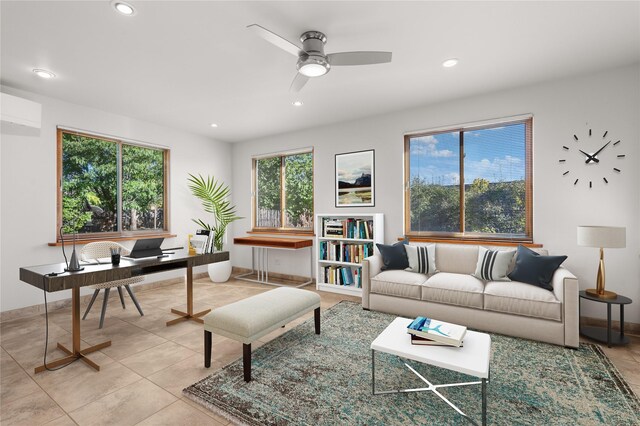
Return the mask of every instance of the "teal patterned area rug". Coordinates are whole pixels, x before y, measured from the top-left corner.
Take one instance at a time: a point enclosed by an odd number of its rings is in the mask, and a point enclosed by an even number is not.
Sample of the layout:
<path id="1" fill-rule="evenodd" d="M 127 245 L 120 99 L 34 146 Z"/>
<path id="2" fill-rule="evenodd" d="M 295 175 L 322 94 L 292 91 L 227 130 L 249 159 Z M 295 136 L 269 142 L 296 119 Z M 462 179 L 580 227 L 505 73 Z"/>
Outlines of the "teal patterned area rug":
<path id="1" fill-rule="evenodd" d="M 313 319 L 303 323 L 254 351 L 253 356 L 252 382 L 243 382 L 242 360 L 237 360 L 183 391 L 186 396 L 238 424 L 261 425 L 426 425 L 470 424 L 432 392 L 377 395 L 371 395 L 371 360 L 370 343 L 396 316 L 361 309 L 359 304 L 344 301 L 323 313 L 321 335 L 314 335 Z M 488 385 L 488 423 L 496 425 L 596 425 L 640 425 L 640 401 L 598 346 L 584 343 L 576 350 L 492 333 L 491 381 Z M 378 390 L 423 387 L 423 383 L 405 367 L 405 361 L 434 384 L 473 381 L 471 377 L 384 354 L 376 353 L 376 385 Z M 446 397 L 479 423 L 481 418 L 481 390 L 479 385 L 439 389 Z"/>

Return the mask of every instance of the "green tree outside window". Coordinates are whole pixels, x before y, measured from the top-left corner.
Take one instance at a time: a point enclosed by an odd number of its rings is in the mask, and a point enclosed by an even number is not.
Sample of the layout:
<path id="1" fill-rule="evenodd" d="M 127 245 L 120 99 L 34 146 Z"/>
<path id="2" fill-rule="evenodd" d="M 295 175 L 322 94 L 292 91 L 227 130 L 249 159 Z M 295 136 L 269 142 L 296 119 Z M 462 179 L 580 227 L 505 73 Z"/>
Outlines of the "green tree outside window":
<path id="1" fill-rule="evenodd" d="M 313 152 L 302 153 L 262 158 L 254 160 L 255 176 L 255 228 L 306 230 L 313 230 Z"/>
<path id="2" fill-rule="evenodd" d="M 120 141 L 69 132 L 59 131 L 62 157 L 61 158 L 61 178 L 62 221 L 63 232 L 69 234 L 75 232 L 87 234 L 116 233 L 134 231 L 156 231 L 165 229 L 164 217 L 165 199 L 165 150 L 127 144 Z"/>

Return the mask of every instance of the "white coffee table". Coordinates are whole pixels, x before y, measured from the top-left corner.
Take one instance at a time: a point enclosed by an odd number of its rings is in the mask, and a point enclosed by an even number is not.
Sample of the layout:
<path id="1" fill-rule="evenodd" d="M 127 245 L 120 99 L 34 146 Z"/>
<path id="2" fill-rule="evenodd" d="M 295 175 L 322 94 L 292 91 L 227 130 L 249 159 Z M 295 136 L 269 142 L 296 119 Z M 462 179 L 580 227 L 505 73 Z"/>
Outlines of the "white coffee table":
<path id="1" fill-rule="evenodd" d="M 374 395 L 394 393 L 402 393 L 431 391 L 437 395 L 456 411 L 473 423 L 478 424 L 439 392 L 438 388 L 481 384 L 482 390 L 482 424 L 486 426 L 487 410 L 487 383 L 490 377 L 489 363 L 490 359 L 491 339 L 488 334 L 476 332 L 468 330 L 464 338 L 464 344 L 461 348 L 442 346 L 421 346 L 411 344 L 410 337 L 406 330 L 412 319 L 398 317 L 371 343 L 372 367 L 372 390 Z M 405 363 L 409 369 L 428 385 L 427 387 L 408 389 L 380 391 L 376 391 L 375 382 L 375 351 L 383 352 L 437 367 L 477 377 L 480 381 L 434 385 L 411 367 Z"/>

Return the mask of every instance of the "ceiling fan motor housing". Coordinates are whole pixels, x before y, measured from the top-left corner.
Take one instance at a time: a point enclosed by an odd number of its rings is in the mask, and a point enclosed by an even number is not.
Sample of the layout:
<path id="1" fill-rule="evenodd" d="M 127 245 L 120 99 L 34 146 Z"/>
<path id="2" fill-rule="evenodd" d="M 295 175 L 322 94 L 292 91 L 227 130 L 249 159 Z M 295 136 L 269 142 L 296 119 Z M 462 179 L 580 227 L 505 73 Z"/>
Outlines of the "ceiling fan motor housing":
<path id="1" fill-rule="evenodd" d="M 322 32 L 316 31 L 307 31 L 301 35 L 300 40 L 303 45 L 303 51 L 300 55 L 297 64 L 297 68 L 301 73 L 310 77 L 322 75 L 327 73 L 331 67 L 324 53 L 324 45 L 326 42 L 326 37 Z M 307 74 L 302 68 L 310 65 L 319 66 L 326 70 L 320 74 L 312 75 Z"/>

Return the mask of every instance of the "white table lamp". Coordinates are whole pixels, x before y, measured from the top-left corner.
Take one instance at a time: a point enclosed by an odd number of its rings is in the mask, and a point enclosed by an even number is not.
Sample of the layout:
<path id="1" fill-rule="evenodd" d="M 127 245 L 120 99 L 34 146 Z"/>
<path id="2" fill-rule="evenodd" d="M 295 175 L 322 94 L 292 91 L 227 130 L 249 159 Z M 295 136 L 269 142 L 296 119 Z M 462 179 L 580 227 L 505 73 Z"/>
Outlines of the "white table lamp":
<path id="1" fill-rule="evenodd" d="M 578 226 L 577 231 L 577 245 L 582 246 L 600 248 L 600 258 L 595 289 L 587 289 L 585 292 L 591 296 L 606 299 L 615 299 L 618 295 L 613 292 L 605 290 L 604 248 L 624 248 L 626 245 L 626 227 L 590 226 Z"/>

